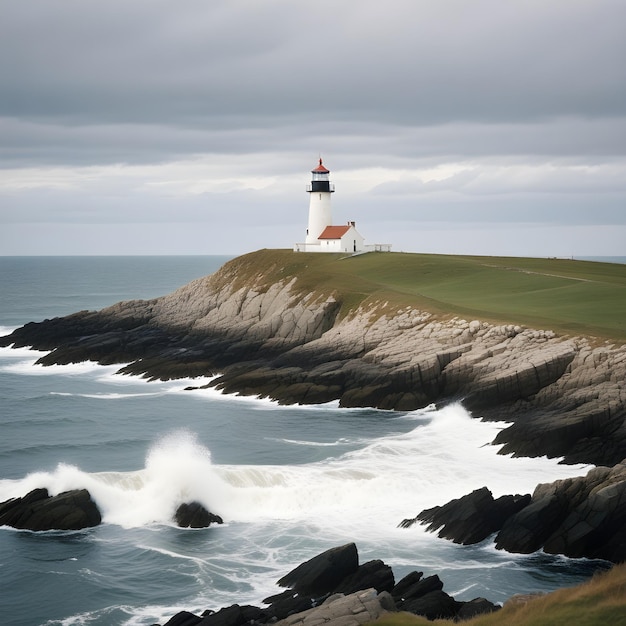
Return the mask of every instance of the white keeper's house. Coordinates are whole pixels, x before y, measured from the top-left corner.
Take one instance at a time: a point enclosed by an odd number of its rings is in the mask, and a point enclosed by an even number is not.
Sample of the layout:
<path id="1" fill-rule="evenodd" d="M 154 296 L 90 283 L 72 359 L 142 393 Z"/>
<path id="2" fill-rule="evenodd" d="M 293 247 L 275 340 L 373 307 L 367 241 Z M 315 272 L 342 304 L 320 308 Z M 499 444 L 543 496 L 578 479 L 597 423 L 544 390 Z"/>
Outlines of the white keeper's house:
<path id="1" fill-rule="evenodd" d="M 363 236 L 358 232 L 354 221 L 349 221 L 344 225 L 333 225 L 331 213 L 331 194 L 335 191 L 329 177 L 330 172 L 324 165 L 320 157 L 318 166 L 312 170 L 312 179 L 307 188 L 309 195 L 309 205 L 308 224 L 305 241 L 294 245 L 294 251 L 298 252 L 359 253 L 369 251 L 390 251 L 391 244 L 377 244 L 369 246 L 365 245 Z"/>

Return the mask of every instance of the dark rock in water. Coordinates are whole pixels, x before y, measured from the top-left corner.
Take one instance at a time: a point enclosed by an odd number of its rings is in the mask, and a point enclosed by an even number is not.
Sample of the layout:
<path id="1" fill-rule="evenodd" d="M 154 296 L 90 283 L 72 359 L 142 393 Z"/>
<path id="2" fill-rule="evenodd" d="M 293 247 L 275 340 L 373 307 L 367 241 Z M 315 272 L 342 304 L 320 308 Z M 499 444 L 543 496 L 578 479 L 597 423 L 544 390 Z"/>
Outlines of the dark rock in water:
<path id="1" fill-rule="evenodd" d="M 457 602 L 450 596 L 441 590 L 434 590 L 418 598 L 412 600 L 406 603 L 402 606 L 402 610 L 410 612 L 425 617 L 430 620 L 441 619 L 454 619 L 462 604 Z"/>
<path id="2" fill-rule="evenodd" d="M 442 506 L 423 511 L 414 519 L 404 520 L 401 525 L 407 528 L 417 521 L 430 524 L 428 530 L 434 530 L 443 527 L 438 536 L 460 543 L 472 543 L 482 540 L 500 528 L 495 540 L 497 548 L 517 553 L 531 553 L 541 549 L 550 554 L 560 554 L 575 558 L 601 559 L 617 563 L 626 561 L 626 461 L 611 468 L 599 467 L 590 470 L 587 475 L 539 485 L 531 496 L 504 496 L 495 500 L 485 487 Z"/>
<path id="3" fill-rule="evenodd" d="M 268 620 L 265 612 L 260 608 L 249 605 L 242 605 L 235 604 L 228 607 L 223 608 L 216 612 L 211 612 L 203 617 L 199 624 L 202 626 L 241 626 L 244 624 L 264 623 Z"/>
<path id="4" fill-rule="evenodd" d="M 87 490 L 72 490 L 50 497 L 46 489 L 35 489 L 22 498 L 11 499 L 0 504 L 0 525 L 7 525 L 16 528 L 36 531 L 55 530 L 77 530 L 95 526 L 101 523 L 101 514 Z"/>
<path id="5" fill-rule="evenodd" d="M 446 504 L 422 511 L 412 520 L 404 520 L 400 526 L 408 527 L 417 521 L 428 525 L 427 530 L 433 532 L 441 528 L 437 536 L 467 545 L 480 542 L 495 532 L 501 529 L 506 520 L 529 504 L 531 499 L 530 494 L 510 496 L 503 496 L 494 501 L 491 492 L 484 487 Z"/>
<path id="6" fill-rule="evenodd" d="M 315 598 L 305 595 L 300 595 L 293 590 L 288 590 L 282 594 L 278 594 L 263 601 L 270 605 L 267 609 L 267 613 L 274 619 L 279 620 L 284 619 L 289 616 L 295 614 L 308 610 L 318 603 L 319 598 Z"/>
<path id="7" fill-rule="evenodd" d="M 205 611 L 202 616 L 195 615 L 186 611 L 182 611 L 171 618 L 164 626 L 241 626 L 244 624 L 263 624 L 267 622 L 267 616 L 263 610 L 255 606 L 235 604 L 216 611 Z"/>
<path id="8" fill-rule="evenodd" d="M 397 602 L 403 600 L 411 595 L 409 590 L 422 579 L 423 572 L 413 571 L 400 580 L 394 587 L 391 592 L 393 599 Z"/>
<path id="9" fill-rule="evenodd" d="M 545 552 L 577 558 L 582 557 L 607 560 L 616 563 L 626 561 L 626 461 L 612 468 L 600 467 L 592 469 L 586 476 L 567 479 L 548 484 L 539 485 L 533 494 L 531 504 L 508 520 L 496 537 L 496 547 L 512 552 L 530 553 L 542 548 Z"/>
<path id="10" fill-rule="evenodd" d="M 300 565 L 278 581 L 278 585 L 295 589 L 300 595 L 320 596 L 332 592 L 341 581 L 356 572 L 359 565 L 357 549 L 353 542 L 340 547 L 332 548 Z"/>
<path id="11" fill-rule="evenodd" d="M 422 580 L 422 572 L 414 571 L 403 578 L 393 589 L 391 594 L 396 604 L 397 609 L 423 615 L 431 619 L 435 619 L 432 615 L 452 617 L 456 620 L 468 619 L 479 614 L 492 612 L 502 608 L 483 598 L 478 598 L 468 602 L 449 601 L 453 599 L 443 592 L 443 583 L 437 575 L 430 576 Z"/>
<path id="12" fill-rule="evenodd" d="M 203 618 L 186 611 L 183 611 L 173 616 L 170 620 L 168 620 L 164 626 L 195 626 L 201 622 Z"/>
<path id="13" fill-rule="evenodd" d="M 209 512 L 202 504 L 195 502 L 181 504 L 177 509 L 175 515 L 175 521 L 179 527 L 188 528 L 204 528 L 210 526 L 212 523 L 223 524 L 223 519 L 219 516 Z"/>
<path id="14" fill-rule="evenodd" d="M 502 607 L 491 602 L 484 598 L 476 598 L 470 601 L 463 602 L 456 615 L 456 620 L 459 621 L 470 619 L 478 615 L 491 613 L 500 610 Z"/>
<path id="15" fill-rule="evenodd" d="M 437 575 L 433 575 L 416 581 L 412 584 L 406 585 L 401 597 L 396 597 L 397 590 L 392 591 L 393 596 L 399 609 L 414 612 L 409 608 L 412 602 L 426 595 L 435 591 L 441 591 L 443 588 L 443 583 Z"/>
<path id="16" fill-rule="evenodd" d="M 333 591 L 335 593 L 351 594 L 365 589 L 374 588 L 379 593 L 384 591 L 391 592 L 395 585 L 395 581 L 392 569 L 381 560 L 373 560 L 359 566 L 355 572 L 341 581 Z"/>

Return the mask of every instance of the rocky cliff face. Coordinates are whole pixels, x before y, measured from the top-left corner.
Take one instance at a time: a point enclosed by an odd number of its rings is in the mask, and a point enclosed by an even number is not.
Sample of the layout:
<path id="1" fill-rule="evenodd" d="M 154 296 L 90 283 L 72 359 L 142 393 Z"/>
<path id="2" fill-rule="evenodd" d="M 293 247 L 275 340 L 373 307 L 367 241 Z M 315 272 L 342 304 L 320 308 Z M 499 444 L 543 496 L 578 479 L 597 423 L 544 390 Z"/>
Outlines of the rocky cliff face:
<path id="1" fill-rule="evenodd" d="M 266 396 L 284 403 L 316 403 L 339 399 L 342 406 L 368 406 L 409 411 L 430 404 L 459 400 L 476 415 L 513 422 L 498 437 L 504 452 L 522 455 L 564 456 L 566 461 L 612 466 L 626 458 L 626 346 L 593 345 L 588 339 L 557 337 L 553 332 L 454 318 L 438 318 L 429 313 L 409 308 L 389 312 L 389 304 L 382 302 L 347 312 L 340 292 L 328 294 L 302 290 L 296 276 L 286 274 L 283 279 L 269 278 L 268 268 L 253 268 L 254 258 L 229 263 L 215 275 L 197 280 L 164 297 L 152 300 L 123 302 L 97 312 L 85 312 L 26 325 L 0 340 L 0 345 L 30 346 L 50 352 L 39 360 L 44 364 L 77 362 L 89 359 L 105 364 L 120 363 L 124 372 L 158 378 L 217 375 L 212 384 L 225 391 Z M 248 263 L 243 281 L 242 263 Z"/>

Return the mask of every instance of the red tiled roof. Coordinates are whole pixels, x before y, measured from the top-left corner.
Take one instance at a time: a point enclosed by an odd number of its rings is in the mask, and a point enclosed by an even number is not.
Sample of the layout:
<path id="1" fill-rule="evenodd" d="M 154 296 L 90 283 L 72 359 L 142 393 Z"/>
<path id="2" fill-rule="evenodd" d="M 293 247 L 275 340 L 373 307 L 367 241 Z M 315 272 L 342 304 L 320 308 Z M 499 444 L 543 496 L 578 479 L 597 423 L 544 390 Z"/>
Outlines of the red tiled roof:
<path id="1" fill-rule="evenodd" d="M 318 238 L 319 239 L 339 239 L 350 229 L 351 225 L 346 225 L 344 226 L 327 226 Z"/>
<path id="2" fill-rule="evenodd" d="M 329 170 L 325 167 L 324 167 L 322 162 L 322 158 L 320 156 L 318 168 L 317 167 L 311 171 L 313 172 L 322 173 L 329 173 Z"/>

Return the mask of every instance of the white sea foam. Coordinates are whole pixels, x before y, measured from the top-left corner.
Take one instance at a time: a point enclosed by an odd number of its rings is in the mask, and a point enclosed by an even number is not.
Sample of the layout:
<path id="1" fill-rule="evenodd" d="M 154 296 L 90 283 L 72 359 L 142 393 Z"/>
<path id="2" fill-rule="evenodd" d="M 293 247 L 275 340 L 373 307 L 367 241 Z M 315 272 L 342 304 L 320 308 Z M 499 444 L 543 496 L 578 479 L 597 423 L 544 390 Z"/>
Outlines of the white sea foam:
<path id="1" fill-rule="evenodd" d="M 139 397 L 143 397 L 160 396 L 164 395 L 167 391 L 159 391 L 157 392 L 133 393 L 96 393 L 92 394 L 63 392 L 50 392 L 50 395 L 54 395 L 66 397 L 79 397 L 103 400 L 116 400 Z"/>
<path id="2" fill-rule="evenodd" d="M 59 365 L 46 365 L 46 366 L 34 363 L 42 354 L 37 352 L 38 356 L 3 365 L 0 369 L 3 371 L 23 375 L 41 376 L 54 375 L 72 376 L 90 374 L 96 372 L 100 373 L 103 368 L 112 371 L 119 369 L 120 365 L 107 366 L 103 366 L 93 361 L 85 361 L 78 363 Z"/>
<path id="3" fill-rule="evenodd" d="M 425 508 L 446 502 L 484 485 L 491 489 L 495 497 L 508 493 L 529 493 L 539 483 L 586 473 L 588 466 L 559 466 L 557 460 L 514 458 L 498 455 L 498 448 L 489 444 L 504 424 L 475 420 L 458 404 L 429 414 L 430 421 L 419 425 L 409 433 L 382 437 L 337 458 L 303 465 L 215 465 L 207 448 L 189 431 L 176 431 L 158 440 L 148 452 L 144 468 L 134 472 L 108 472 L 89 474 L 71 465 L 59 464 L 54 471 L 33 473 L 20 480 L 0 481 L 0 500 L 20 496 L 34 488 L 45 486 L 53 494 L 70 489 L 87 488 L 101 510 L 105 522 L 126 527 L 136 527 L 154 523 L 169 524 L 179 503 L 196 500 L 228 522 L 254 523 L 287 520 L 301 521 L 323 517 L 336 528 L 349 526 L 355 532 L 366 533 L 395 527 L 400 520 Z M 417 412 L 413 417 L 424 417 L 424 412 Z"/>

